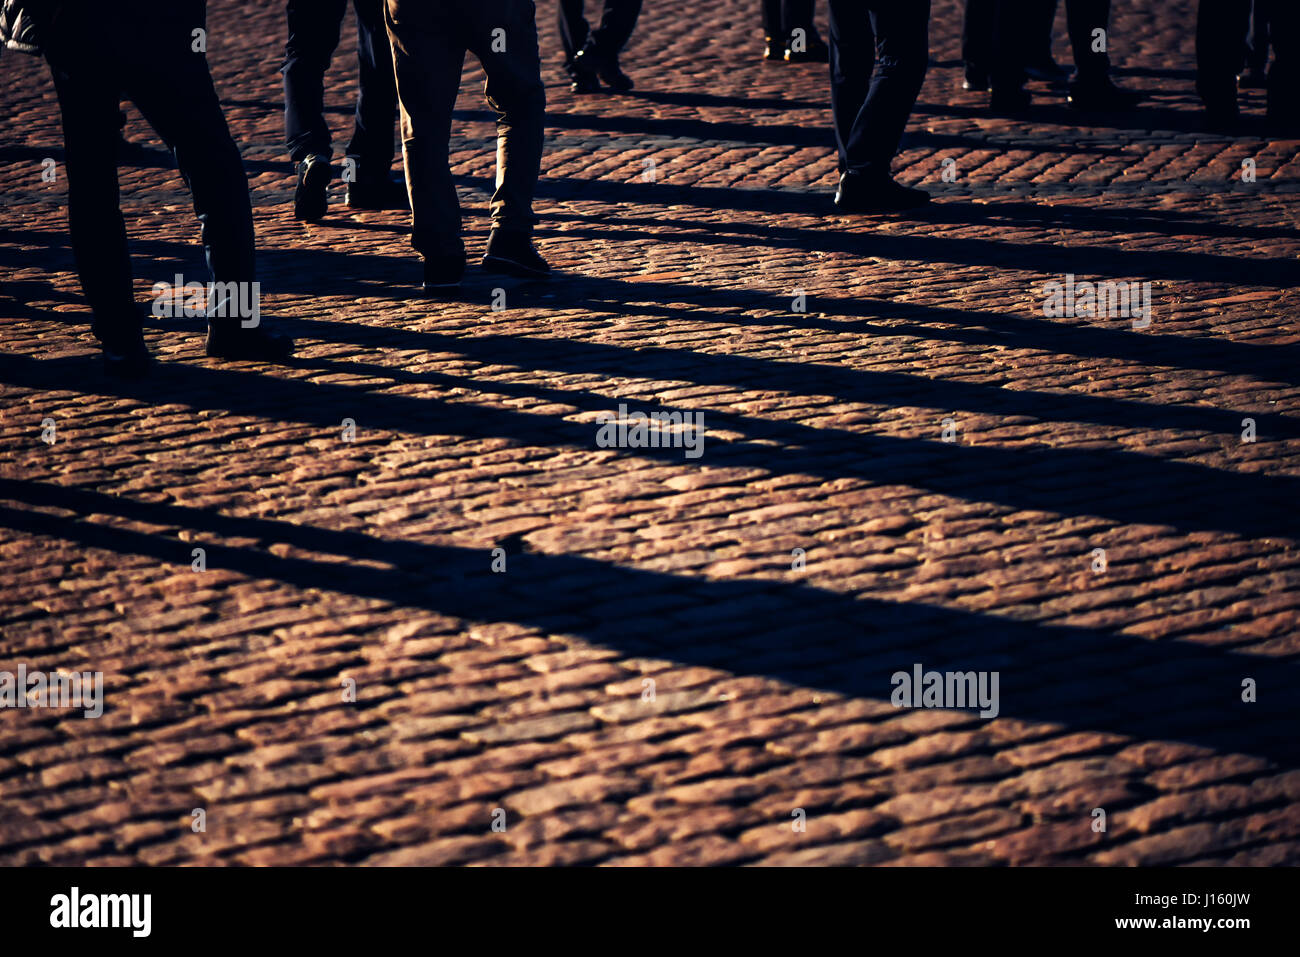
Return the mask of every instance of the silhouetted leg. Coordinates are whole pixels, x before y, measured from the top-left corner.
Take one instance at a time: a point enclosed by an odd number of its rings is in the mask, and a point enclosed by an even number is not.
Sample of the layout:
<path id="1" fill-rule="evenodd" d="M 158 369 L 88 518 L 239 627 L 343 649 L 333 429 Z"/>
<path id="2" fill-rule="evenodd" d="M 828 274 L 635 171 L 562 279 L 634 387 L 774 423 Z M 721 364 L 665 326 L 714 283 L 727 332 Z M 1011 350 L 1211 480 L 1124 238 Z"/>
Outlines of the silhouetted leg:
<path id="1" fill-rule="evenodd" d="M 1081 85 L 1103 84 L 1108 80 L 1110 65 L 1108 53 L 1110 39 L 1108 33 L 1110 0 L 1066 0 L 1067 26 L 1077 73 L 1075 82 Z M 1105 34 L 1104 47 L 1097 30 Z"/>
<path id="2" fill-rule="evenodd" d="M 1268 73 L 1268 113 L 1270 120 L 1280 125 L 1292 136 L 1300 129 L 1300 5 L 1288 1 L 1274 4 L 1270 11 L 1269 34 L 1275 57 Z"/>
<path id="3" fill-rule="evenodd" d="M 585 16 L 585 0 L 557 0 L 557 21 L 566 63 L 571 63 L 577 52 L 583 48 L 590 34 L 590 28 Z"/>
<path id="4" fill-rule="evenodd" d="M 600 26 L 592 32 L 596 47 L 602 55 L 616 58 L 633 33 L 642 5 L 642 0 L 605 0 Z"/>
<path id="5" fill-rule="evenodd" d="M 833 45 L 832 64 L 832 104 L 843 167 L 868 179 L 886 179 L 928 67 L 928 0 L 902 4 L 889 0 L 864 4 L 861 0 L 830 0 Z M 860 103 L 855 116 L 851 116 L 854 106 Z"/>
<path id="6" fill-rule="evenodd" d="M 830 67 L 831 77 L 831 106 L 841 174 L 851 168 L 849 150 L 855 123 L 864 106 L 870 87 L 876 52 L 876 40 L 869 13 L 853 0 L 829 0 Z"/>
<path id="7" fill-rule="evenodd" d="M 781 9 L 781 19 L 782 29 L 785 37 L 789 38 L 795 29 L 803 29 L 807 39 L 811 40 L 816 34 L 814 19 L 814 0 L 782 0 Z"/>
<path id="8" fill-rule="evenodd" d="M 413 215 L 412 247 L 425 258 L 464 257 L 459 202 L 449 164 L 448 149 L 453 111 L 458 94 L 466 49 L 456 9 L 424 0 L 387 0 L 386 22 L 391 40 L 399 106 L 404 166 Z"/>
<path id="9" fill-rule="evenodd" d="M 176 40 L 150 47 L 150 56 L 133 58 L 126 89 L 141 113 L 173 151 L 180 170 L 191 190 L 194 208 L 201 225 L 201 238 L 212 277 L 215 282 L 252 282 L 255 278 L 254 230 L 247 180 L 240 153 L 230 134 L 203 54 L 189 51 L 187 32 Z"/>
<path id="10" fill-rule="evenodd" d="M 104 342 L 138 334 L 141 320 L 133 299 L 132 274 L 124 222 L 120 211 L 117 166 L 119 96 L 115 73 L 100 38 L 89 28 L 85 36 L 74 36 L 69 28 L 58 39 L 49 41 L 46 52 L 61 110 L 65 147 L 64 164 L 68 182 L 68 217 L 71 243 L 82 288 L 92 310 L 94 334 Z"/>
<path id="11" fill-rule="evenodd" d="M 995 16 L 998 0 L 966 0 L 962 39 L 962 59 L 968 66 L 973 66 L 986 73 L 993 67 L 993 45 Z"/>
<path id="12" fill-rule="evenodd" d="M 1034 0 L 1026 25 L 1026 62 L 1033 64 L 1047 64 L 1052 62 L 1053 31 L 1058 0 Z"/>
<path id="13" fill-rule="evenodd" d="M 1273 0 L 1254 0 L 1251 4 L 1250 27 L 1247 35 L 1245 67 L 1258 72 L 1264 71 L 1268 63 L 1270 40 L 1270 16 Z"/>
<path id="14" fill-rule="evenodd" d="M 993 67 L 990 73 L 992 87 L 997 96 L 1027 95 L 1021 93 L 1026 79 L 1025 72 L 1028 51 L 1036 41 L 1034 34 L 1035 24 L 1026 15 L 1026 8 L 1021 0 L 997 0 L 994 20 Z"/>
<path id="15" fill-rule="evenodd" d="M 778 40 L 784 40 L 784 29 L 782 19 L 782 0 L 761 0 L 761 5 L 763 28 L 766 36 Z"/>
<path id="16" fill-rule="evenodd" d="M 1200 0 L 1196 29 L 1197 74 L 1196 90 L 1207 110 L 1213 118 L 1230 119 L 1237 115 L 1237 73 L 1244 58 L 1245 35 L 1248 27 L 1249 0 Z"/>
<path id="17" fill-rule="evenodd" d="M 323 80 L 338 42 L 347 0 L 287 0 L 288 37 L 282 70 L 285 101 L 285 128 L 286 144 L 293 162 L 299 162 L 310 154 L 331 155 L 330 131 L 323 115 Z"/>
<path id="18" fill-rule="evenodd" d="M 360 88 L 356 106 L 354 134 L 347 148 L 347 154 L 359 158 L 361 167 L 368 176 L 387 178 L 395 152 L 394 132 L 397 106 L 397 98 L 390 45 L 383 17 L 384 0 L 354 0 L 358 34 L 358 55 Z"/>
<path id="19" fill-rule="evenodd" d="M 545 96 L 542 80 L 533 0 L 493 0 L 488 9 L 474 7 L 466 12 L 471 25 L 467 44 L 482 64 L 487 75 L 484 91 L 490 106 L 497 114 L 497 164 L 496 187 L 490 204 L 493 230 L 530 235 L 536 220 L 532 208 L 544 142 Z M 506 51 L 492 51 L 489 39 L 492 26 L 502 26 L 510 39 Z"/>

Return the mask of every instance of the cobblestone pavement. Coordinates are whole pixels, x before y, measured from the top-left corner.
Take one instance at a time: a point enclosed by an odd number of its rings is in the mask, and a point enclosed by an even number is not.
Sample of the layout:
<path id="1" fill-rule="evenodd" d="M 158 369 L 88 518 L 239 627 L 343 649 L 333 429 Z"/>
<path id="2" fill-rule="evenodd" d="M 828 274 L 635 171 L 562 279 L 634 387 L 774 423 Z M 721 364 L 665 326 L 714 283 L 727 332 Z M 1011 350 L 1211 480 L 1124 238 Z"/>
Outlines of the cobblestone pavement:
<path id="1" fill-rule="evenodd" d="M 1045 91 L 1028 121 L 994 120 L 959 83 L 957 3 L 935 2 L 930 71 L 898 171 L 937 194 L 916 219 L 835 215 L 825 66 L 763 65 L 754 1 L 651 0 L 625 57 L 635 94 L 576 98 L 561 81 L 552 1 L 539 9 L 550 108 L 538 247 L 565 275 L 548 284 L 501 282 L 472 269 L 462 302 L 422 300 L 403 214 L 347 212 L 338 185 L 329 217 L 312 227 L 291 218 L 291 170 L 280 150 L 280 5 L 210 4 L 208 59 L 248 167 L 259 233 L 264 310 L 301 338 L 301 361 L 283 370 L 203 358 L 201 320 L 152 320 L 162 370 L 144 385 L 102 375 L 66 239 L 63 179 L 41 181 L 43 158 L 62 159 L 58 110 L 42 64 L 15 54 L 0 59 L 12 112 L 0 122 L 0 259 L 3 281 L 0 670 L 103 671 L 104 716 L 48 708 L 0 711 L 0 863 L 1300 864 L 1297 606 L 1300 602 L 1297 142 L 1201 134 L 1192 86 L 1193 2 L 1117 3 L 1111 38 L 1119 78 L 1150 96 L 1134 117 L 1086 124 Z M 205 280 L 192 210 L 169 156 L 132 111 L 121 178 L 141 303 L 176 273 Z M 482 248 L 495 151 L 479 68 L 470 61 L 453 138 L 472 256 Z M 891 706 L 891 675 L 914 668 L 998 672 L 1000 713 Z M 1067 278 L 1151 282 L 1154 320 L 1044 316 L 1043 285 Z M 628 410 L 703 412 L 705 449 L 598 447 L 598 415 Z M 347 137 L 356 61 L 341 51 L 331 74 L 330 115 L 340 145 Z"/>

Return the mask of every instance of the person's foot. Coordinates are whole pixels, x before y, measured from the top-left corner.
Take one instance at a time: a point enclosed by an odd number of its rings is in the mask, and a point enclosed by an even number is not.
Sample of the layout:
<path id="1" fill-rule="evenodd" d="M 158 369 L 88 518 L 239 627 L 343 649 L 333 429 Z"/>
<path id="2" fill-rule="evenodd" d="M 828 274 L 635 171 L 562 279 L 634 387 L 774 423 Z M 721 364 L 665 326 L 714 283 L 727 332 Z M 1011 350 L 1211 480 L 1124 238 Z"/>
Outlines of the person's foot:
<path id="1" fill-rule="evenodd" d="M 531 239 L 527 234 L 493 229 L 490 234 L 481 265 L 489 272 L 527 278 L 544 278 L 550 275 L 550 267 L 533 246 Z"/>
<path id="2" fill-rule="evenodd" d="M 780 39 L 770 36 L 765 36 L 765 47 L 763 57 L 765 61 L 777 63 L 784 62 L 784 41 Z"/>
<path id="3" fill-rule="evenodd" d="M 1251 66 L 1238 76 L 1238 89 L 1263 89 L 1267 87 L 1267 72 L 1262 68 Z"/>
<path id="4" fill-rule="evenodd" d="M 930 200 L 930 194 L 924 190 L 903 186 L 887 176 L 872 179 L 851 171 L 842 175 L 834 200 L 836 206 L 842 213 L 880 213 L 899 212 L 927 204 Z"/>
<path id="5" fill-rule="evenodd" d="M 129 333 L 107 337 L 101 340 L 102 353 L 105 371 L 110 375 L 118 378 L 131 379 L 141 378 L 149 374 L 154 365 L 154 360 L 144 341 L 141 333 L 137 330 Z"/>
<path id="6" fill-rule="evenodd" d="M 829 46 L 816 34 L 809 33 L 805 38 L 802 49 L 796 49 L 792 41 L 788 42 L 783 55 L 787 63 L 829 63 Z"/>
<path id="7" fill-rule="evenodd" d="M 356 178 L 347 184 L 346 201 L 349 207 L 355 209 L 386 210 L 410 210 L 405 182 L 393 179 L 387 168 L 377 172 L 373 165 L 367 166 L 363 161 L 356 161 Z"/>
<path id="8" fill-rule="evenodd" d="M 602 87 L 598 78 L 594 73 L 579 73 L 571 70 L 570 76 L 571 80 L 570 91 L 576 94 L 592 94 L 601 92 Z"/>
<path id="9" fill-rule="evenodd" d="M 1071 107 L 1082 111 L 1113 112 L 1132 110 L 1142 98 L 1140 93 L 1117 86 L 1108 79 L 1083 83 L 1076 80 L 1069 84 L 1068 102 Z"/>
<path id="10" fill-rule="evenodd" d="M 274 362 L 282 362 L 293 356 L 294 342 L 290 337 L 268 331 L 262 327 L 244 328 L 237 323 L 219 323 L 214 321 L 209 323 L 205 351 L 209 357 L 237 360 Z"/>
<path id="11" fill-rule="evenodd" d="M 604 58 L 597 66 L 597 74 L 602 82 L 611 89 L 617 92 L 628 92 L 634 88 L 634 81 L 622 70 L 617 57 Z"/>
<path id="12" fill-rule="evenodd" d="M 1032 104 L 1032 96 L 1025 88 L 995 88 L 990 95 L 990 112 L 1001 115 L 1015 115 L 1025 112 Z"/>
<path id="13" fill-rule="evenodd" d="M 309 222 L 319 221 L 325 214 L 328 200 L 327 192 L 333 173 L 329 157 L 318 154 L 310 154 L 297 164 L 297 182 L 294 199 L 294 214 L 297 219 Z"/>
<path id="14" fill-rule="evenodd" d="M 446 290 L 458 288 L 462 282 L 466 266 L 465 255 L 431 256 L 423 260 L 423 290 L 428 291 Z"/>
<path id="15" fill-rule="evenodd" d="M 964 68 L 964 76 L 962 85 L 964 90 L 981 92 L 989 89 L 989 75 L 987 70 L 974 64 L 967 63 Z"/>
<path id="16" fill-rule="evenodd" d="M 1030 78 L 1048 83 L 1054 86 L 1065 86 L 1073 71 L 1062 66 L 1049 56 L 1048 58 L 1025 66 L 1025 72 Z"/>

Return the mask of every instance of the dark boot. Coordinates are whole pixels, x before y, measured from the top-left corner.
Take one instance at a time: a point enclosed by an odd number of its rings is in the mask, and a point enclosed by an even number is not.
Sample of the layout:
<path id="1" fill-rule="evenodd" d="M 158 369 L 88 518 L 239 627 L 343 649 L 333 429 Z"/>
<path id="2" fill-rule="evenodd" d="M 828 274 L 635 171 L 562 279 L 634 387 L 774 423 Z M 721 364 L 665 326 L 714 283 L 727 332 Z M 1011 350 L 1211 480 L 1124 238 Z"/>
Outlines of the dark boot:
<path id="1" fill-rule="evenodd" d="M 333 171 L 329 157 L 318 154 L 311 154 L 297 164 L 297 182 L 294 199 L 294 214 L 297 219 L 309 222 L 319 221 L 325 215 L 328 199 L 327 192 L 329 184 L 333 177 Z"/>
<path id="2" fill-rule="evenodd" d="M 544 278 L 550 276 L 550 267 L 533 246 L 529 235 L 518 232 L 507 232 L 494 228 L 490 234 L 481 264 L 489 272 L 511 275 L 526 278 Z"/>
<path id="3" fill-rule="evenodd" d="M 377 169 L 376 164 L 349 157 L 349 164 L 354 171 L 356 177 L 347 184 L 347 205 L 354 209 L 389 210 L 410 210 L 405 182 L 394 179 L 388 169 Z"/>

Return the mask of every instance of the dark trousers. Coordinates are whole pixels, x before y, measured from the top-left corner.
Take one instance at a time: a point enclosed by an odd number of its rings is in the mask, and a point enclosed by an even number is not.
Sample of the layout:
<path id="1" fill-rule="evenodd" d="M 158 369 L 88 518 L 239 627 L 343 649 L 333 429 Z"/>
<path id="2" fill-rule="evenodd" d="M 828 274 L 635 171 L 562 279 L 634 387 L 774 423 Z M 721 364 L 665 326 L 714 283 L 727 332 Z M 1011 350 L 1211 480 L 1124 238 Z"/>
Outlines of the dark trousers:
<path id="1" fill-rule="evenodd" d="M 591 39 L 602 55 L 616 57 L 630 38 L 637 22 L 642 5 L 642 0 L 604 0 L 600 24 L 595 30 L 591 29 L 585 17 L 585 0 L 560 0 L 557 4 L 557 19 L 566 62 L 571 62 L 579 50 Z"/>
<path id="2" fill-rule="evenodd" d="M 962 57 L 964 62 L 988 71 L 998 66 L 995 50 L 1015 45 L 1017 63 L 1044 63 L 1051 59 L 1052 33 L 1058 0 L 1014 0 L 1009 4 L 999 0 L 966 0 L 962 39 Z M 999 7 L 1004 8 L 1004 24 L 999 25 Z M 1002 40 L 997 37 L 999 27 L 1008 34 Z"/>
<path id="3" fill-rule="evenodd" d="M 1269 24 L 1271 8 L 1275 0 L 1254 0 L 1251 4 L 1250 27 L 1247 35 L 1245 65 L 1257 71 L 1263 71 L 1268 63 L 1270 36 Z"/>
<path id="4" fill-rule="evenodd" d="M 1209 110 L 1232 111 L 1237 103 L 1236 75 L 1243 63 L 1250 12 L 1250 0 L 1200 0 L 1196 32 L 1197 69 L 1196 90 Z M 1273 119 L 1294 126 L 1300 123 L 1300 5 L 1292 0 L 1271 5 L 1269 12 L 1269 39 L 1274 57 L 1268 73 L 1268 114 Z"/>
<path id="5" fill-rule="evenodd" d="M 1196 30 L 1197 75 L 1196 90 L 1206 107 L 1213 111 L 1235 111 L 1237 100 L 1237 75 L 1245 58 L 1245 39 L 1249 24 L 1250 0 L 1200 0 Z"/>
<path id="6" fill-rule="evenodd" d="M 41 31 L 63 117 L 70 235 L 81 284 L 93 311 L 94 333 L 102 339 L 133 333 L 140 328 L 140 315 L 134 301 L 126 232 L 119 205 L 117 166 L 120 97 L 129 97 L 171 150 L 190 189 L 210 272 L 215 282 L 251 282 L 255 279 L 253 218 L 241 155 L 229 132 L 202 52 L 192 51 L 192 30 L 205 26 L 205 0 L 119 0 L 109 6 L 97 0 L 67 0 L 57 28 Z"/>
<path id="7" fill-rule="evenodd" d="M 324 77 L 338 43 L 348 0 L 287 0 L 288 37 L 283 68 L 286 146 L 295 163 L 314 153 L 331 156 L 331 134 L 323 114 Z M 354 131 L 345 153 L 357 157 L 363 169 L 387 175 L 395 153 L 394 133 L 396 110 L 396 95 L 391 55 L 383 14 L 384 0 L 353 0 L 358 34 L 359 93 L 356 105 Z"/>
<path id="8" fill-rule="evenodd" d="M 460 207 L 447 156 L 451 124 L 466 52 L 473 52 L 487 75 L 484 94 L 497 116 L 497 177 L 491 205 L 492 228 L 529 234 L 535 222 L 532 205 L 543 145 L 545 105 L 533 0 L 387 0 L 387 26 L 392 43 L 399 103 L 405 172 L 413 211 L 412 246 L 424 257 L 463 255 Z"/>
<path id="9" fill-rule="evenodd" d="M 1050 58 L 1051 28 L 1055 13 L 1055 4 L 1036 0 L 967 0 L 963 40 L 963 60 L 989 69 L 994 87 L 1021 87 L 1024 81 L 1024 66 Z M 1076 69 L 1076 82 L 1081 84 L 1100 83 L 1108 79 L 1110 66 L 1108 53 L 1093 50 L 1095 30 L 1108 30 L 1110 0 L 1066 0 L 1067 27 Z"/>
<path id="10" fill-rule="evenodd" d="M 766 36 L 781 40 L 787 40 L 795 29 L 803 29 L 807 38 L 815 36 L 814 21 L 814 0 L 763 0 L 762 5 L 763 26 Z"/>
<path id="11" fill-rule="evenodd" d="M 1067 26 L 1076 72 L 1075 82 L 1080 86 L 1108 82 L 1110 69 L 1110 60 L 1107 52 L 1094 51 L 1094 34 L 1099 30 L 1106 31 L 1107 45 L 1110 40 L 1109 30 L 1110 0 L 1065 0 Z"/>
<path id="12" fill-rule="evenodd" d="M 829 0 L 831 102 L 841 170 L 861 173 L 873 177 L 887 175 L 924 79 L 928 64 L 929 0 Z"/>

